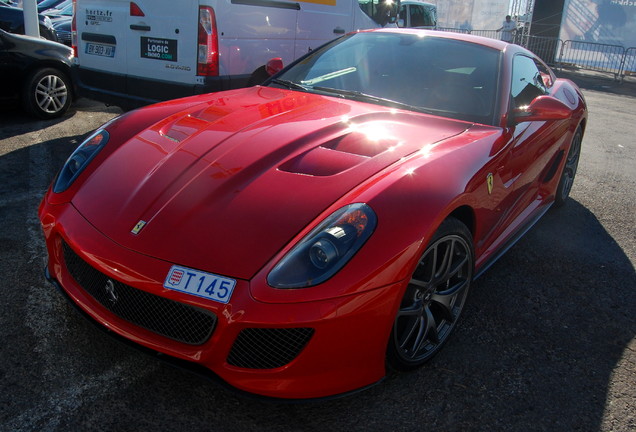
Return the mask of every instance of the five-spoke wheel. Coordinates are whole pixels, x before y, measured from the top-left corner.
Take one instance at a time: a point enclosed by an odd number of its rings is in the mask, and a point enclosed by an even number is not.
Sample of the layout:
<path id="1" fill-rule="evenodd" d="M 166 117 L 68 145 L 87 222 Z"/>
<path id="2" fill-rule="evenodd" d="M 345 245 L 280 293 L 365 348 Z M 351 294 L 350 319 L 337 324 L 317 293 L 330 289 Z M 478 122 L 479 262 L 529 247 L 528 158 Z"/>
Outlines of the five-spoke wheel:
<path id="1" fill-rule="evenodd" d="M 420 259 L 406 290 L 394 323 L 387 353 L 387 359 L 390 366 L 400 370 L 412 369 L 420 366 L 435 355 L 446 341 L 455 327 L 464 305 L 473 276 L 474 257 L 471 235 L 465 225 L 453 218 L 449 218 L 441 225 Z"/>

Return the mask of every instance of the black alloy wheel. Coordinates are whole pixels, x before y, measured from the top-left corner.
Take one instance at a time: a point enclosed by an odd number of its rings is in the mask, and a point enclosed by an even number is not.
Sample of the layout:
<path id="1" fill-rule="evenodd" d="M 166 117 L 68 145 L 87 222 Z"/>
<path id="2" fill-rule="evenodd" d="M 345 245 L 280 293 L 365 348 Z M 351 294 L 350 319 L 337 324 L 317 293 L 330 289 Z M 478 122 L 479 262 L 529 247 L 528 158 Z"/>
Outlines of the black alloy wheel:
<path id="1" fill-rule="evenodd" d="M 422 365 L 434 356 L 448 339 L 456 325 L 465 303 L 473 277 L 474 255 L 470 232 L 465 225 L 453 218 L 448 218 L 439 228 L 420 259 L 404 295 L 394 323 L 387 352 L 387 364 L 396 370 L 411 370 Z"/>
<path id="2" fill-rule="evenodd" d="M 581 127 L 579 126 L 576 131 L 571 143 L 566 160 L 556 192 L 555 201 L 554 205 L 557 207 L 561 207 L 568 198 L 572 188 L 576 174 L 580 157 L 583 133 Z"/>

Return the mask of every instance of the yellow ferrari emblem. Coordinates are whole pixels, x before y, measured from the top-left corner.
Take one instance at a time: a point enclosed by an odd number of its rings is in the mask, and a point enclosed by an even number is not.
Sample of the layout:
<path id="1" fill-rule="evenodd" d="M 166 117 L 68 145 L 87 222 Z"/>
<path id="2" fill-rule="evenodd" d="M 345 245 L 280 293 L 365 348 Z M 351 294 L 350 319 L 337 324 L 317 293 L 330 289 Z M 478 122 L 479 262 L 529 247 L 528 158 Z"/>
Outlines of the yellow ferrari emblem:
<path id="1" fill-rule="evenodd" d="M 146 224 L 146 222 L 142 220 L 140 220 L 131 231 L 133 234 L 137 235 L 143 228 Z"/>
<path id="2" fill-rule="evenodd" d="M 490 172 L 487 176 L 487 183 L 488 193 L 491 194 L 492 194 L 493 187 L 494 181 L 493 174 L 491 173 Z"/>

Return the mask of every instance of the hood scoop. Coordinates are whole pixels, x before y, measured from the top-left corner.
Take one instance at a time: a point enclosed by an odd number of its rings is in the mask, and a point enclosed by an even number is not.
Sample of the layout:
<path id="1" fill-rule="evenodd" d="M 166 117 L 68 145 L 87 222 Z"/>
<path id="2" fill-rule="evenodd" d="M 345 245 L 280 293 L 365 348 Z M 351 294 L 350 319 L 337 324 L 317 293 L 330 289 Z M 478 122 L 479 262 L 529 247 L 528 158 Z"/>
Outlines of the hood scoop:
<path id="1" fill-rule="evenodd" d="M 332 176 L 353 168 L 387 151 L 395 149 L 399 144 L 398 139 L 387 137 L 372 137 L 368 132 L 350 131 L 343 135 L 330 140 L 291 159 L 280 166 L 280 170 L 291 173 L 315 176 Z"/>

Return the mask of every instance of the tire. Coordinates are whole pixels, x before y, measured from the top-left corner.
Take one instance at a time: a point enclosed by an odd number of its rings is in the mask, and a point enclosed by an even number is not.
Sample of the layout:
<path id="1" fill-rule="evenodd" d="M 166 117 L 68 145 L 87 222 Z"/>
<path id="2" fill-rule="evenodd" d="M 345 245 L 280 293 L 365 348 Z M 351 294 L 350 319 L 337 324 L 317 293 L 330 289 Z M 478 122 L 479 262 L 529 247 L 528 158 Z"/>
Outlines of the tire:
<path id="1" fill-rule="evenodd" d="M 472 281 L 474 266 L 474 254 L 471 234 L 464 224 L 453 218 L 448 218 L 438 229 L 420 259 L 404 295 L 394 322 L 387 350 L 387 365 L 393 369 L 405 371 L 420 367 L 438 353 L 449 338 L 456 325 L 464 306 Z"/>
<path id="2" fill-rule="evenodd" d="M 22 100 L 25 110 L 29 113 L 37 117 L 44 119 L 49 119 L 58 117 L 64 114 L 70 106 L 72 100 L 71 89 L 71 82 L 66 74 L 57 69 L 51 68 L 44 68 L 33 71 L 27 78 L 23 89 Z"/>
<path id="3" fill-rule="evenodd" d="M 580 157 L 582 139 L 583 135 L 581 127 L 579 126 L 576 131 L 572 140 L 564 167 L 556 190 L 554 206 L 559 207 L 563 206 L 568 198 L 572 188 L 576 174 Z"/>

